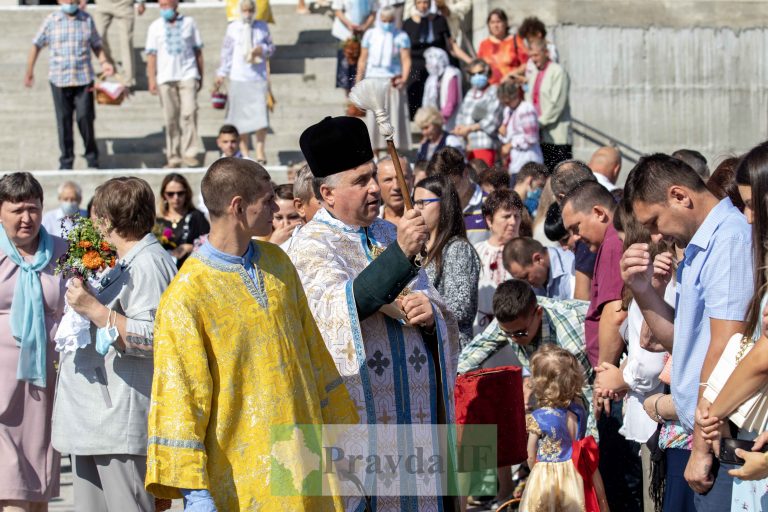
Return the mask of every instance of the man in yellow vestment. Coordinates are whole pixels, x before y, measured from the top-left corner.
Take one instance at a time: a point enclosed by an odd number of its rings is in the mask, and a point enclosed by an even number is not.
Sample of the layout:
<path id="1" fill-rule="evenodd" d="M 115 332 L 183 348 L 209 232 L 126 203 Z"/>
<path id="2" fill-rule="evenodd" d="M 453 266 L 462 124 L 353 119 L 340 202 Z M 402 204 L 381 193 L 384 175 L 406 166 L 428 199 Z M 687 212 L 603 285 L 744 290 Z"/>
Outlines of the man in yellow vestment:
<path id="1" fill-rule="evenodd" d="M 454 423 L 453 393 L 458 353 L 458 326 L 417 262 L 417 256 L 429 235 L 419 210 L 406 211 L 398 227 L 379 218 L 380 194 L 368 131 L 363 120 L 350 117 L 329 117 L 304 131 L 300 139 L 301 149 L 315 178 L 314 185 L 323 207 L 296 235 L 289 252 L 302 280 L 311 308 L 327 346 L 361 415 L 361 422 L 370 425 L 409 425 L 402 441 L 397 440 L 393 449 L 400 454 L 410 454 L 409 444 L 438 445 L 439 438 L 409 440 L 420 428 L 411 426 Z M 451 511 L 455 504 L 442 484 L 429 482 L 429 475 L 409 475 L 401 471 L 396 478 L 380 478 L 374 491 L 365 483 L 375 511 Z M 347 510 L 364 510 L 359 499 L 349 498 L 346 505 Z M 418 485 L 430 488 L 429 493 L 420 493 Z"/>
<path id="2" fill-rule="evenodd" d="M 286 452 L 274 453 L 274 427 L 358 423 L 358 416 L 310 312 L 298 275 L 287 256 L 274 244 L 250 241 L 253 236 L 268 235 L 276 205 L 268 173 L 254 161 L 224 157 L 211 166 L 202 181 L 202 194 L 211 216 L 211 230 L 207 243 L 186 262 L 161 299 L 155 322 L 155 369 L 150 408 L 146 485 L 149 492 L 161 498 L 185 498 L 190 509 L 209 511 L 311 511 L 342 510 L 341 498 L 309 495 L 298 480 L 295 491 L 279 497 L 275 492 L 276 469 L 272 461 Z M 296 445 L 296 452 L 280 459 L 285 465 L 302 464 L 302 446 Z M 292 467 L 294 475 L 310 475 L 312 467 Z"/>

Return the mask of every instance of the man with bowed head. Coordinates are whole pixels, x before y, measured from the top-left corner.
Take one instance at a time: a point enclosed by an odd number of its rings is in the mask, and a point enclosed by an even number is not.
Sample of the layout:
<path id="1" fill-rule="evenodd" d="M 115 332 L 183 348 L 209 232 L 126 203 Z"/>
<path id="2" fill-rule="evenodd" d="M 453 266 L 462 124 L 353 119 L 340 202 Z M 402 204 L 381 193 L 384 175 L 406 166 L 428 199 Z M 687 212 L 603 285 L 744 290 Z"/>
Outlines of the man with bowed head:
<path id="1" fill-rule="evenodd" d="M 697 511 L 729 510 L 733 480 L 726 466 L 717 464 L 711 448 L 703 438 L 695 417 L 697 406 L 704 409 L 703 388 L 698 384 L 707 382 L 731 335 L 744 332 L 746 313 L 753 291 L 752 234 L 746 219 L 727 197 L 720 201 L 710 192 L 697 172 L 681 160 L 660 153 L 642 158 L 628 176 L 625 187 L 625 199 L 630 201 L 637 220 L 648 228 L 652 236 L 661 236 L 686 249 L 677 269 L 677 307 L 673 310 L 651 286 L 654 271 L 647 244 L 632 244 L 621 258 L 622 278 L 633 294 L 652 333 L 664 350 L 671 351 L 673 359 L 671 392 L 681 424 L 693 437 L 692 449 L 682 454 L 689 459 L 683 474 L 696 494 L 694 501 Z M 674 468 L 679 475 L 683 468 Z"/>
<path id="2" fill-rule="evenodd" d="M 314 184 L 323 208 L 297 234 L 288 252 L 297 269 L 322 335 L 347 388 L 361 413 L 361 423 L 375 425 L 396 424 L 445 424 L 454 421 L 453 392 L 458 352 L 458 326 L 416 261 L 429 236 L 429 231 L 419 210 L 405 211 L 397 227 L 378 218 L 381 194 L 366 125 L 361 119 L 347 117 L 327 118 L 303 131 L 300 140 L 301 149 L 315 178 Z M 437 489 L 429 496 L 414 496 L 404 491 L 397 496 L 375 496 L 375 511 L 397 510 L 410 505 L 409 510 L 436 510 L 441 499 L 446 510 L 453 510 L 454 498 L 442 497 L 444 490 Z M 414 432 L 414 442 L 438 450 L 438 439 Z M 346 510 L 356 510 L 360 498 L 349 498 Z"/>

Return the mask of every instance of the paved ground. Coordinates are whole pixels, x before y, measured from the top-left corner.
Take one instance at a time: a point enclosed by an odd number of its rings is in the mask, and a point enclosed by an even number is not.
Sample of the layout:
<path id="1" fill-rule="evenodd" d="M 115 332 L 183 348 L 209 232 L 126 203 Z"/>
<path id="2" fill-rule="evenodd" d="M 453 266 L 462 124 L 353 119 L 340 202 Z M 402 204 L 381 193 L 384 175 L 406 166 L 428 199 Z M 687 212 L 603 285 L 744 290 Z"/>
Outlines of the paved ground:
<path id="1" fill-rule="evenodd" d="M 52 501 L 49 506 L 50 512 L 75 512 L 73 493 L 71 467 L 68 456 L 62 459 L 62 468 L 61 481 L 60 496 Z M 170 510 L 177 511 L 183 511 L 182 500 L 174 500 L 174 507 Z M 489 509 L 481 507 L 469 507 L 467 512 L 481 512 Z"/>

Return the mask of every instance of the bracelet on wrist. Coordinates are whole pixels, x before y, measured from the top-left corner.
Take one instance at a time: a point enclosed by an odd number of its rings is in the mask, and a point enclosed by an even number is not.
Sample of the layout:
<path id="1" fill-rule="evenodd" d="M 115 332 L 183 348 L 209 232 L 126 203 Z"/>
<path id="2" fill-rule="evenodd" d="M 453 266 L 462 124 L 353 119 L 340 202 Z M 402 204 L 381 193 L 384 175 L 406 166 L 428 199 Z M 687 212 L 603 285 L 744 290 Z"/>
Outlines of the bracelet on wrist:
<path id="1" fill-rule="evenodd" d="M 658 408 L 658 402 L 667 395 L 663 395 L 658 396 L 654 402 L 654 404 L 655 420 L 659 423 L 663 423 L 664 419 L 660 414 Z"/>

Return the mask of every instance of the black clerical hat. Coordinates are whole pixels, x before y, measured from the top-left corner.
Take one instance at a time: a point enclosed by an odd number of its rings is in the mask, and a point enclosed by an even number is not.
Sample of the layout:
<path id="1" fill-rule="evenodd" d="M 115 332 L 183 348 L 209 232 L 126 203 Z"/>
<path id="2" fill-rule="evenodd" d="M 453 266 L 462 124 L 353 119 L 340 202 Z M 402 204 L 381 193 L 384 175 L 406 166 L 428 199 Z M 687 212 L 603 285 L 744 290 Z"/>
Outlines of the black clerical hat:
<path id="1" fill-rule="evenodd" d="M 315 177 L 321 178 L 355 168 L 373 159 L 373 153 L 371 143 L 366 125 L 361 119 L 354 117 L 327 117 L 318 123 L 307 128 L 300 137 L 300 147 L 310 169 Z"/>

